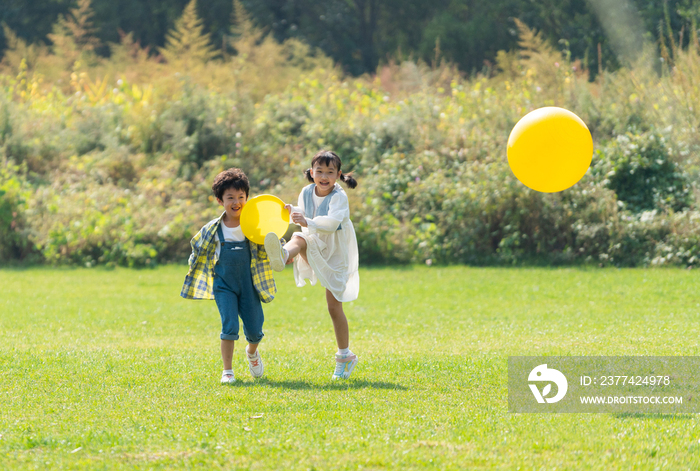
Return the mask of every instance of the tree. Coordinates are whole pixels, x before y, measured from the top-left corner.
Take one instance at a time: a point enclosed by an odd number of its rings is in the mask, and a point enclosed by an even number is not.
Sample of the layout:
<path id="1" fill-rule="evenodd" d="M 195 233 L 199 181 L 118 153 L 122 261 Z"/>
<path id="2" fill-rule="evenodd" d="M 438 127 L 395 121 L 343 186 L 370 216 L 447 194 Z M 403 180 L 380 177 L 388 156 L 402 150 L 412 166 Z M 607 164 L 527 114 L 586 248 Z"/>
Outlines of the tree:
<path id="1" fill-rule="evenodd" d="M 243 5 L 240 0 L 233 0 L 233 10 L 231 20 L 232 25 L 231 30 L 232 34 L 236 36 L 248 36 L 254 27 L 250 15 Z"/>
<path id="2" fill-rule="evenodd" d="M 434 61 L 436 43 L 438 43 L 442 57 L 458 65 L 463 70 L 468 72 L 479 71 L 485 66 L 486 61 L 493 63 L 499 50 L 511 50 L 516 44 L 517 39 L 512 18 L 517 17 L 521 9 L 520 0 L 491 0 L 487 2 L 471 0 L 452 0 L 448 6 L 436 14 L 424 28 L 421 41 L 417 48 L 424 60 L 430 62 Z"/>
<path id="3" fill-rule="evenodd" d="M 92 63 L 96 61 L 95 49 L 100 45 L 100 41 L 95 35 L 97 31 L 92 22 L 93 13 L 91 7 L 91 0 L 78 0 L 78 6 L 72 9 L 68 15 L 59 15 L 57 22 L 53 25 L 52 32 L 48 37 L 52 43 L 52 51 L 58 58 L 62 59 L 66 68 L 71 69 L 77 60 L 81 58 L 87 62 Z"/>
<path id="4" fill-rule="evenodd" d="M 159 50 L 168 62 L 176 62 L 181 60 L 188 61 L 192 60 L 204 63 L 212 59 L 216 54 L 210 40 L 209 34 L 205 33 L 202 22 L 197 14 L 196 7 L 196 0 L 191 0 L 185 8 L 182 15 L 175 24 L 174 28 L 170 31 L 166 37 L 166 43 L 165 47 Z"/>
<path id="5" fill-rule="evenodd" d="M 55 56 L 63 62 L 64 68 L 71 69 L 80 56 L 80 52 L 73 38 L 67 25 L 67 19 L 63 16 L 59 16 L 58 20 L 54 24 L 51 32 L 48 37 L 52 43 L 51 50 Z"/>
<path id="6" fill-rule="evenodd" d="M 28 68 L 33 69 L 37 62 L 38 58 L 46 54 L 46 46 L 42 44 L 33 44 L 27 45 L 26 41 L 16 35 L 17 34 L 4 23 L 2 23 L 2 30 L 3 30 L 7 47 L 0 63 L 2 65 L 8 67 L 12 70 L 18 70 L 22 61 L 25 60 Z"/>
<path id="7" fill-rule="evenodd" d="M 234 0 L 233 3 L 234 8 L 231 17 L 231 36 L 234 38 L 231 44 L 236 50 L 238 54 L 244 61 L 245 57 L 258 41 L 260 41 L 265 33 L 254 25 L 249 14 L 243 5 L 240 0 Z"/>
<path id="8" fill-rule="evenodd" d="M 362 59 L 365 70 L 374 70 L 377 65 L 377 49 L 375 43 L 375 34 L 377 27 L 378 9 L 377 0 L 353 0 L 359 21 L 359 32 L 358 41 L 362 55 Z"/>
<path id="9" fill-rule="evenodd" d="M 570 52 L 572 59 L 582 59 L 590 71 L 597 72 L 599 61 L 602 67 L 613 69 L 619 65 L 608 34 L 602 29 L 601 14 L 594 11 L 590 0 L 248 0 L 238 0 L 249 13 L 249 18 L 265 33 L 269 32 L 281 43 L 293 37 L 325 52 L 350 73 L 355 75 L 375 71 L 378 62 L 394 59 L 419 58 L 432 61 L 438 36 L 443 57 L 455 62 L 465 71 L 480 70 L 486 60 L 492 61 L 497 51 L 516 48 L 517 32 L 511 18 L 519 18 L 531 28 L 538 30 L 551 43 Z M 216 44 L 216 50 L 230 42 L 229 18 L 235 6 L 231 0 L 209 0 L 196 16 L 194 7 L 187 4 L 188 0 L 0 0 L 0 22 L 4 22 L 27 44 L 45 42 L 54 24 L 53 35 L 72 38 L 78 53 L 88 48 L 99 55 L 109 55 L 109 47 L 97 47 L 96 38 L 103 44 L 119 41 L 118 30 L 133 34 L 134 41 L 155 51 L 168 43 L 177 55 L 196 45 L 171 36 L 179 30 L 170 30 L 175 22 L 183 23 L 183 10 L 186 5 L 199 28 L 199 36 L 207 33 L 210 37 L 202 43 L 205 58 L 214 56 L 209 44 Z M 682 47 L 687 45 L 700 21 L 700 0 L 627 0 L 624 4 L 637 8 L 644 32 L 653 41 L 659 41 L 661 32 L 671 48 L 669 33 L 678 45 L 683 27 Z M 69 44 L 54 45 L 54 49 L 70 57 Z M 0 30 L 0 55 L 7 46 L 7 41 Z M 606 4 L 620 3 L 615 0 L 599 0 Z"/>
<path id="10" fill-rule="evenodd" d="M 71 14 L 66 17 L 65 25 L 70 32 L 77 47 L 84 51 L 93 51 L 100 45 L 100 41 L 96 36 L 97 30 L 93 23 L 93 12 L 91 8 L 91 0 L 78 0 L 78 7 L 71 10 Z"/>

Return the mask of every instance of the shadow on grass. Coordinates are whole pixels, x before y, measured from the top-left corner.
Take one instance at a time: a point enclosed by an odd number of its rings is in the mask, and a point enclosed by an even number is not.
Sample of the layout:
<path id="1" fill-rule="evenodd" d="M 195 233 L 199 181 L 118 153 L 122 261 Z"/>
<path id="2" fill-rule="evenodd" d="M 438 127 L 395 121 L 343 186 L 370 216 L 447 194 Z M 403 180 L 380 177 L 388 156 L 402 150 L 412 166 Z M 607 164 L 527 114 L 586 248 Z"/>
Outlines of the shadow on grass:
<path id="1" fill-rule="evenodd" d="M 316 384 L 303 381 L 281 381 L 271 380 L 267 378 L 262 378 L 254 381 L 248 381 L 244 382 L 240 381 L 234 383 L 229 387 L 269 387 L 296 390 L 323 390 L 328 391 L 354 389 L 375 389 L 398 390 L 404 391 L 409 389 L 404 386 L 397 384 L 385 382 L 369 381 L 362 380 L 358 381 L 349 380 L 332 382 L 325 384 Z"/>
<path id="2" fill-rule="evenodd" d="M 629 412 L 630 413 L 617 413 L 612 415 L 616 418 L 623 419 L 662 419 L 666 420 L 675 419 L 694 419 L 696 416 L 696 414 L 690 413 L 649 413 L 637 412 L 633 413 Z"/>

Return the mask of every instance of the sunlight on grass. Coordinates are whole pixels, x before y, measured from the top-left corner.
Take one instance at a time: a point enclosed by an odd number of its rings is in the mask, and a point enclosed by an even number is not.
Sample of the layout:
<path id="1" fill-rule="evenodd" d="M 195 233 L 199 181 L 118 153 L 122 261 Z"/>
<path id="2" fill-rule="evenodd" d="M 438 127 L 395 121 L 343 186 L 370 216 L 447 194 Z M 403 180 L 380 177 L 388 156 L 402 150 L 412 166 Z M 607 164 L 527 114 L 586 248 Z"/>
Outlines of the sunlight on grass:
<path id="1" fill-rule="evenodd" d="M 458 267 L 381 268 L 361 271 L 362 289 L 358 301 L 344 305 L 350 322 L 351 346 L 361 360 L 351 380 L 339 384 L 330 381 L 335 344 L 321 286 L 296 289 L 289 269 L 278 278 L 278 298 L 265 308 L 265 338 L 261 346 L 267 377 L 255 382 L 249 376 L 240 344 L 236 348 L 233 367 L 240 382 L 229 388 L 217 384 L 221 368 L 218 347 L 219 318 L 214 302 L 182 300 L 178 294 L 186 270 L 180 265 L 150 270 L 25 269 L 0 271 L 2 294 L 0 298 L 0 468 L 25 469 L 49 466 L 79 469 L 223 467 L 291 469 L 422 468 L 451 469 L 531 468 L 626 469 L 631 461 L 640 469 L 692 469 L 700 460 L 700 430 L 696 416 L 643 416 L 595 414 L 511 414 L 507 412 L 507 356 L 517 355 L 698 355 L 698 275 L 687 270 L 485 269 Z"/>

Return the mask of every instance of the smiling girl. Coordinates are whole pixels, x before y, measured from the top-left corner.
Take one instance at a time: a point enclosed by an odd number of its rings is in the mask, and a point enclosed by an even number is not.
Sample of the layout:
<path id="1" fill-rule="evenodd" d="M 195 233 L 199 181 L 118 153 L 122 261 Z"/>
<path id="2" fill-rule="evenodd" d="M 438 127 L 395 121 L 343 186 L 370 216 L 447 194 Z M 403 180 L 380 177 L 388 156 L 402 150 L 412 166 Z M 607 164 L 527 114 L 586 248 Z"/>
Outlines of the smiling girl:
<path id="1" fill-rule="evenodd" d="M 349 377 L 358 361 L 357 356 L 349 350 L 349 329 L 342 303 L 356 300 L 359 292 L 358 253 L 355 231 L 350 218 L 347 194 L 336 181 L 342 181 L 351 188 L 358 186 L 356 180 L 349 174 L 342 174 L 341 161 L 338 155 L 330 151 L 320 151 L 312 158 L 311 167 L 305 171 L 305 176 L 312 183 L 304 188 L 298 197 L 298 206 L 286 205 L 291 214 L 292 221 L 301 226 L 301 232 L 296 232 L 288 243 L 283 246 L 273 232 L 265 237 L 265 248 L 273 270 L 282 271 L 288 260 L 294 260 L 294 275 L 297 286 L 302 287 L 308 278 L 313 286 L 318 280 L 326 290 L 327 305 L 334 327 L 338 350 L 335 356 L 336 367 L 331 379 L 345 379 Z"/>

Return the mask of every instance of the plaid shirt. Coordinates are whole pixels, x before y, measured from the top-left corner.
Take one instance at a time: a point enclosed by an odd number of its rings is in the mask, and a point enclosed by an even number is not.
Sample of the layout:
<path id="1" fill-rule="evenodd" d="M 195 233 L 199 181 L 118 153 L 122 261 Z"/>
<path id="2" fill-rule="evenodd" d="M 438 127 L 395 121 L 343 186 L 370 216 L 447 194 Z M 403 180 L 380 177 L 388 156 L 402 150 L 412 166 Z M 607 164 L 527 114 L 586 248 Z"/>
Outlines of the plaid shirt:
<path id="1" fill-rule="evenodd" d="M 213 290 L 213 284 L 214 266 L 217 261 L 215 235 L 225 213 L 205 225 L 191 240 L 192 253 L 189 258 L 189 269 L 181 293 L 182 297 L 188 299 L 214 299 Z M 276 293 L 276 288 L 271 267 L 264 246 L 249 241 L 251 253 L 251 263 L 250 270 L 254 286 L 262 302 L 267 303 L 273 300 Z"/>

